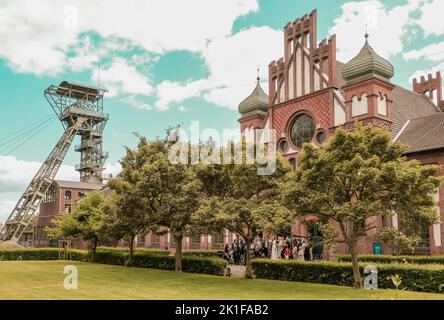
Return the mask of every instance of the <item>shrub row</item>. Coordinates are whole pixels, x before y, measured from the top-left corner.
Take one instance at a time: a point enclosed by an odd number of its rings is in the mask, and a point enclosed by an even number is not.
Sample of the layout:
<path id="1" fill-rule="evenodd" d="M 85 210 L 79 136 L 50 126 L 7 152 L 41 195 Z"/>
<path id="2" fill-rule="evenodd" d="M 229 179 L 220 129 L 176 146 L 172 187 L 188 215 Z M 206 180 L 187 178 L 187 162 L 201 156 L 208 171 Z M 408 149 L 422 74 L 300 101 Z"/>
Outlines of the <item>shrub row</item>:
<path id="1" fill-rule="evenodd" d="M 188 253 L 183 256 L 182 265 L 185 272 L 208 274 L 224 276 L 227 265 L 226 261 L 217 257 L 211 256 L 203 256 L 199 257 Z M 134 254 L 133 267 L 150 268 L 170 270 L 174 270 L 175 266 L 175 258 L 167 255 L 167 251 L 137 250 Z M 60 250 L 56 248 L 42 248 L 44 249 L 0 250 L 0 261 L 27 260 L 58 260 L 59 256 Z M 123 250 L 112 248 L 101 248 L 97 250 L 95 262 L 97 263 L 122 266 L 127 264 L 129 254 L 127 250 Z M 92 260 L 89 252 L 84 250 L 71 250 L 71 259 L 75 261 L 88 262 Z"/>
<path id="2" fill-rule="evenodd" d="M 228 263 L 223 259 L 212 257 L 200 257 L 189 255 L 190 256 L 184 255 L 182 261 L 183 272 L 208 274 L 222 276 L 224 275 Z M 135 252 L 133 265 L 137 267 L 161 269 L 174 270 L 175 266 L 175 258 L 171 256 L 150 255 L 145 252 Z"/>
<path id="3" fill-rule="evenodd" d="M 352 267 L 350 263 L 340 262 L 308 262 L 286 261 L 274 261 L 260 259 L 252 261 L 254 273 L 257 278 L 290 281 L 317 283 L 345 286 L 353 286 L 353 280 Z M 394 264 L 375 264 L 378 270 L 378 288 L 383 289 L 394 289 L 395 287 L 389 277 L 396 274 L 402 277 L 402 283 L 401 287 L 411 291 L 440 293 L 444 292 L 444 266 L 436 265 L 416 265 Z M 360 267 L 362 275 L 365 267 L 363 263 Z"/>
<path id="4" fill-rule="evenodd" d="M 218 257 L 223 258 L 224 254 L 224 251 L 220 250 L 186 250 L 184 251 L 183 252 L 183 256 L 210 257 Z M 169 251 L 160 249 L 142 248 L 135 248 L 135 252 L 148 252 L 152 254 L 155 254 L 167 256 L 169 255 Z M 130 249 L 123 247 L 100 247 L 97 249 L 102 250 L 112 250 L 123 251 L 127 251 Z"/>
<path id="5" fill-rule="evenodd" d="M 444 264 L 444 256 L 398 256 L 376 255 L 360 255 L 358 259 L 362 262 L 366 262 L 386 264 L 388 263 L 403 264 L 407 263 L 412 264 Z M 351 255 L 338 255 L 338 261 L 343 262 L 351 262 Z"/>
<path id="6" fill-rule="evenodd" d="M 0 249 L 0 261 L 24 260 L 59 260 L 59 249 L 53 248 L 46 248 L 44 249 Z"/>

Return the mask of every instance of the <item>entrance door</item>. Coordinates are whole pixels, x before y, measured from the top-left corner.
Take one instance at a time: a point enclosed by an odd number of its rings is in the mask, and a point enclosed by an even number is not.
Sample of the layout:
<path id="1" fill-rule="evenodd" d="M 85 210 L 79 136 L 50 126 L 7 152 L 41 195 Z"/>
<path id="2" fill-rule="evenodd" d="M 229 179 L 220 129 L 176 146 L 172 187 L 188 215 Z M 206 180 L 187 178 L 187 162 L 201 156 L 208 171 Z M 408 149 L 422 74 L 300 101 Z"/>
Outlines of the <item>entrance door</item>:
<path id="1" fill-rule="evenodd" d="M 312 251 L 313 260 L 321 260 L 323 256 L 324 245 L 323 241 L 323 237 L 322 233 L 319 229 L 318 225 L 314 222 L 310 222 L 308 225 L 308 238 Z"/>

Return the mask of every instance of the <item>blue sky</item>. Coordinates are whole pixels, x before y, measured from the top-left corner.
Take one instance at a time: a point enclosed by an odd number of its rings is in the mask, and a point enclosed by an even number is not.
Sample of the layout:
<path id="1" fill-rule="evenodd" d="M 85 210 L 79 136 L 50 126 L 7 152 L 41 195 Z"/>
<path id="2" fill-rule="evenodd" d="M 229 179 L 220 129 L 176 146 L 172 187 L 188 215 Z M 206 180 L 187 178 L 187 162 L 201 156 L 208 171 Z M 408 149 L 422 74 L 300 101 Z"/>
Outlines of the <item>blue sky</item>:
<path id="1" fill-rule="evenodd" d="M 393 63 L 396 71 L 395 83 L 411 88 L 410 79 L 426 72 L 444 70 L 444 22 L 440 16 L 444 9 L 444 0 L 345 1 L 341 0 L 172 0 L 159 1 L 123 0 L 58 0 L 2 0 L 0 6 L 0 101 L 2 113 L 0 120 L 0 139 L 52 113 L 42 93 L 50 85 L 66 80 L 97 85 L 97 59 L 101 57 L 100 83 L 110 91 L 105 100 L 105 108 L 110 117 L 105 133 L 104 147 L 110 154 L 108 165 L 110 171 L 117 170 L 116 162 L 124 153 L 123 145 L 134 146 L 136 139 L 132 133 L 137 132 L 151 138 L 164 135 L 164 128 L 178 124 L 187 127 L 191 121 L 199 121 L 201 128 L 227 129 L 238 128 L 237 104 L 250 93 L 255 86 L 256 68 L 260 67 L 263 86 L 267 91 L 267 66 L 269 62 L 282 56 L 283 46 L 282 28 L 286 23 L 318 8 L 318 41 L 333 33 L 337 35 L 338 59 L 345 62 L 358 52 L 364 41 L 365 25 L 367 21 L 371 43 L 375 50 Z M 20 148 L 9 154 L 0 147 L 0 216 L 10 209 L 18 195 L 26 186 L 33 172 L 45 158 L 62 133 L 62 126 L 55 120 L 42 132 Z M 72 168 L 80 156 L 71 149 L 60 177 L 75 178 Z"/>

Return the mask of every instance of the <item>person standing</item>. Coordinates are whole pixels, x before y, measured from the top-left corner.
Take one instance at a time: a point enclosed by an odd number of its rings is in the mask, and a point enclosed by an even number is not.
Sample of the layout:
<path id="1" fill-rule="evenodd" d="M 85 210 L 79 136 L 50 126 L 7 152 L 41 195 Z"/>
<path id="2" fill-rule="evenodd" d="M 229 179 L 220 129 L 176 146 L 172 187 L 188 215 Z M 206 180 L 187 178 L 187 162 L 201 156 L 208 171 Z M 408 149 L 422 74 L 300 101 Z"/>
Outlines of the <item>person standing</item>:
<path id="1" fill-rule="evenodd" d="M 305 261 L 305 258 L 304 257 L 306 244 L 304 240 L 302 240 L 299 247 L 298 252 L 298 261 Z"/>
<path id="2" fill-rule="evenodd" d="M 266 239 L 265 237 L 262 241 L 263 255 L 264 253 L 265 258 L 268 258 L 269 254 L 269 246 L 268 235 Z"/>
<path id="3" fill-rule="evenodd" d="M 278 240 L 275 238 L 272 242 L 271 259 L 273 260 L 277 260 L 279 259 L 278 244 Z"/>

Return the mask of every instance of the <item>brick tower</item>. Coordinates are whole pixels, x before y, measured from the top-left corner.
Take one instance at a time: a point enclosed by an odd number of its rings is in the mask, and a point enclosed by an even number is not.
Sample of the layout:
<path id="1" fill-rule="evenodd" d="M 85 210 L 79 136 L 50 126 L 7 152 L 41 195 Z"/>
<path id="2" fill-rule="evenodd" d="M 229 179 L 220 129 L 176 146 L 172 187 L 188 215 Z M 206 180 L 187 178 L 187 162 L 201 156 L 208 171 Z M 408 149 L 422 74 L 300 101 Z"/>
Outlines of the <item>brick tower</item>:
<path id="1" fill-rule="evenodd" d="M 346 83 L 343 89 L 345 96 L 346 122 L 345 127 L 353 130 L 356 120 L 365 124 L 371 124 L 378 127 L 382 127 L 391 130 L 393 119 L 393 102 L 392 91 L 395 87 L 390 81 L 394 74 L 394 69 L 391 63 L 378 55 L 369 44 L 368 37 L 366 33 L 366 40 L 364 45 L 359 54 L 343 66 L 342 75 Z"/>

